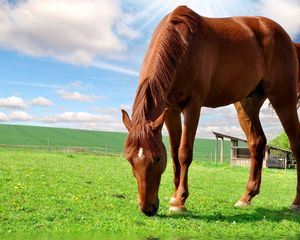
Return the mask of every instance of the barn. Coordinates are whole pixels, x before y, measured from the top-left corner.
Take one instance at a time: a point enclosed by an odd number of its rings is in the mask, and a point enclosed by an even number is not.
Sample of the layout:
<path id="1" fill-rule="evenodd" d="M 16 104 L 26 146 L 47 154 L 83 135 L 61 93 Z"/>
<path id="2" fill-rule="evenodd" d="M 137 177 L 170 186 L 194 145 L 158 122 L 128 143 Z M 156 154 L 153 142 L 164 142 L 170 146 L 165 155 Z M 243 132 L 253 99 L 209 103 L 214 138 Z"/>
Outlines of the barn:
<path id="1" fill-rule="evenodd" d="M 233 166 L 250 167 L 251 161 L 250 153 L 247 144 L 247 140 L 227 135 L 221 133 L 213 132 L 215 136 L 215 161 L 219 160 L 218 159 L 218 148 L 219 143 L 221 144 L 220 149 L 220 162 L 223 163 L 224 161 L 224 139 L 229 139 L 231 143 L 230 150 L 231 154 L 230 155 L 230 165 Z M 294 168 L 296 163 L 295 159 L 291 151 L 267 145 L 265 151 L 263 163 L 263 167 L 272 168 L 286 169 L 290 168 Z"/>

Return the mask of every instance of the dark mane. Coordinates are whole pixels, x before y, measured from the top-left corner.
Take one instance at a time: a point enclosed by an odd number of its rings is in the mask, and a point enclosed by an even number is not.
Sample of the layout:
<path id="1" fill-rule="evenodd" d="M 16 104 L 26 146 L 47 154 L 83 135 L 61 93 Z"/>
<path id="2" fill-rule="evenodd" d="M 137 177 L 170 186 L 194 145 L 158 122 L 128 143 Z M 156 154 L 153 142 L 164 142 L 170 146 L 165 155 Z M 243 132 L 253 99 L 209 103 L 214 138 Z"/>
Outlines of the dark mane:
<path id="1" fill-rule="evenodd" d="M 144 60 L 141 72 L 140 81 L 137 91 L 133 107 L 132 119 L 132 123 L 134 130 L 128 137 L 127 141 L 129 146 L 133 144 L 137 146 L 150 144 L 148 140 L 150 132 L 147 128 L 147 122 L 156 118 L 160 115 L 164 108 L 164 101 L 170 87 L 173 84 L 174 76 L 178 67 L 188 50 L 189 44 L 191 40 L 191 35 L 197 31 L 197 24 L 200 16 L 185 6 L 180 6 L 165 18 L 161 22 L 154 33 Z M 181 28 L 187 29 L 185 33 L 180 32 Z"/>

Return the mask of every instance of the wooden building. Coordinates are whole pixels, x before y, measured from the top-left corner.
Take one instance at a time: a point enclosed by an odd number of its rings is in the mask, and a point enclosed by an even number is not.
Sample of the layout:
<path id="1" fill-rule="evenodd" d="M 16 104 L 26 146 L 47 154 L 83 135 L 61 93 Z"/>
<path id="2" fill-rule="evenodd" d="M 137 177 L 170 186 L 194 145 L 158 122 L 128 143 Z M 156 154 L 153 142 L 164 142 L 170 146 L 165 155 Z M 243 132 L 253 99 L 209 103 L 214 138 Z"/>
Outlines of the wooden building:
<path id="1" fill-rule="evenodd" d="M 223 163 L 224 161 L 224 139 L 229 139 L 231 142 L 231 147 L 230 162 L 231 166 L 245 166 L 249 167 L 251 163 L 251 159 L 249 150 L 247 144 L 247 140 L 239 138 L 219 133 L 213 132 L 216 138 L 215 147 L 215 161 L 219 160 L 218 159 L 218 147 L 219 141 L 221 141 L 220 162 Z M 265 156 L 263 162 L 263 167 L 274 168 L 280 168 L 284 169 L 291 168 L 295 167 L 296 162 L 291 151 L 271 146 L 267 145 L 265 149 Z"/>

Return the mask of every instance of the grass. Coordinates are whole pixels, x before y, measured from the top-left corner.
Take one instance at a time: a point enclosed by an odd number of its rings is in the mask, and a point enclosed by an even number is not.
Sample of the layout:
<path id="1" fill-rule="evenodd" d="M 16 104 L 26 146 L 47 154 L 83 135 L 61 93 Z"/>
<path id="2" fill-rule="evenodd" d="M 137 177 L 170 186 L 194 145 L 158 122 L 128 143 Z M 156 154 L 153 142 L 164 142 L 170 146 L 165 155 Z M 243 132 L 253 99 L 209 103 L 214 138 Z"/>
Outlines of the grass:
<path id="1" fill-rule="evenodd" d="M 170 162 L 161 182 L 160 193 L 160 208 L 157 216 L 150 218 L 146 217 L 138 211 L 136 197 L 137 192 L 136 185 L 129 165 L 124 159 L 85 154 L 81 153 L 71 155 L 66 153 L 32 152 L 13 151 L 0 148 L 0 238 L 11 239 L 31 239 L 35 238 L 44 239 L 81 239 L 85 238 L 98 239 L 116 238 L 117 239 L 208 239 L 215 238 L 228 239 L 287 238 L 291 239 L 299 237 L 300 215 L 291 211 L 287 208 L 293 199 L 295 190 L 295 170 L 280 170 L 264 169 L 261 193 L 253 202 L 252 206 L 242 209 L 235 209 L 233 205 L 243 191 L 248 177 L 248 169 L 242 168 L 233 168 L 227 165 L 218 165 L 204 164 L 198 161 L 194 161 L 191 167 L 189 176 L 190 196 L 186 205 L 189 210 L 188 214 L 180 216 L 168 214 L 168 202 L 173 189 L 172 179 L 173 175 Z"/>
<path id="2" fill-rule="evenodd" d="M 123 148 L 123 145 L 126 135 L 125 133 L 107 132 L 93 131 L 72 129 L 58 128 L 42 127 L 30 126 L 14 125 L 0 124 L 0 144 L 21 145 L 40 145 L 47 146 L 49 141 L 50 146 L 60 146 L 95 147 L 104 147 L 108 146 L 112 151 L 121 152 Z"/>
<path id="3" fill-rule="evenodd" d="M 0 124 L 0 144 L 17 145 L 38 145 L 47 146 L 49 141 L 50 146 L 61 146 L 84 147 L 93 147 L 108 148 L 109 152 L 114 152 L 119 153 L 123 152 L 124 143 L 127 133 L 113 132 L 93 131 L 73 129 L 56 128 L 44 127 L 28 126 L 16 125 Z M 214 154 L 214 148 L 215 140 L 209 139 L 196 139 L 194 151 L 195 159 L 203 158 L 204 156 L 208 159 L 211 158 L 211 154 Z M 230 142 L 225 140 L 225 150 L 224 155 L 228 160 L 230 153 Z M 169 148 L 168 137 L 164 137 L 164 141 L 168 151 Z M 219 153 L 220 151 L 220 143 L 219 145 Z"/>

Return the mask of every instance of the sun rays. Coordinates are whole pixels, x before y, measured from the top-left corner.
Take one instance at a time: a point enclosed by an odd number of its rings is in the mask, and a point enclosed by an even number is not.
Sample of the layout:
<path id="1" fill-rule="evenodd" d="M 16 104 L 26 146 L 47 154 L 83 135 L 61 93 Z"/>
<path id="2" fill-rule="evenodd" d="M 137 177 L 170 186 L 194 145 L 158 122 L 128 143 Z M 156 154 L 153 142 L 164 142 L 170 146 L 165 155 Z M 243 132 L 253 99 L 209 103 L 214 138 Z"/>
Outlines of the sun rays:
<path id="1" fill-rule="evenodd" d="M 153 25 L 159 21 L 162 17 L 171 11 L 175 8 L 180 5 L 186 5 L 194 10 L 200 14 L 209 17 L 226 17 L 234 15 L 253 15 L 258 14 L 259 5 L 259 1 L 241 0 L 173 0 L 165 1 L 156 0 L 152 1 L 145 1 L 138 6 L 142 6 L 145 8 L 140 11 L 132 21 L 133 24 L 139 23 L 140 24 L 138 29 L 141 31 L 146 31 L 148 26 Z M 145 22 L 142 25 L 141 22 Z"/>

